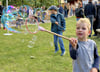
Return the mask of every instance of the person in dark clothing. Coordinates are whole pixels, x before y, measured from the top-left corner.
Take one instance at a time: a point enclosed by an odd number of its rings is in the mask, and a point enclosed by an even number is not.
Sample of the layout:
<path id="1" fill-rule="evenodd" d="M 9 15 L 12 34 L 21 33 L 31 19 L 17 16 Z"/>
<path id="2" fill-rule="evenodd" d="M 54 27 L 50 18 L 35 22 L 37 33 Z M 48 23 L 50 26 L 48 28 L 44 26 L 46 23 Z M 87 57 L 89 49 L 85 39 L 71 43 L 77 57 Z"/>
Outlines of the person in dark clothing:
<path id="1" fill-rule="evenodd" d="M 1 29 L 1 19 L 3 8 L 1 1 L 0 2 L 0 31 Z M 2 28 L 5 29 L 5 27 Z"/>
<path id="2" fill-rule="evenodd" d="M 96 19 L 93 23 L 93 25 L 94 35 L 92 36 L 97 36 L 97 30 L 96 32 L 97 26 L 97 17 Z"/>
<path id="3" fill-rule="evenodd" d="M 68 2 L 67 4 L 67 16 L 68 18 L 69 8 L 70 4 Z"/>
<path id="4" fill-rule="evenodd" d="M 96 19 L 94 22 L 93 27 L 94 31 L 94 35 L 92 36 L 97 36 L 97 32 L 96 29 L 100 29 L 100 0 L 99 0 L 99 4 L 97 5 L 96 6 L 97 10 L 97 14 Z"/>
<path id="5" fill-rule="evenodd" d="M 95 20 L 96 16 L 96 9 L 95 5 L 92 4 L 92 0 L 89 0 L 89 3 L 85 6 L 84 11 L 85 17 L 86 15 L 87 19 L 88 17 L 91 23 L 91 32 L 89 36 L 90 37 L 91 37 L 93 25 L 93 21 Z"/>
<path id="6" fill-rule="evenodd" d="M 59 13 L 63 14 L 64 12 L 64 10 L 62 6 L 60 4 L 59 7 Z"/>
<path id="7" fill-rule="evenodd" d="M 67 17 L 67 7 L 65 3 L 64 8 L 64 17 Z"/>
<path id="8" fill-rule="evenodd" d="M 75 9 L 75 14 L 77 22 L 80 18 L 84 18 L 84 14 L 82 6 L 82 3 L 79 3 L 78 5 L 79 7 Z"/>

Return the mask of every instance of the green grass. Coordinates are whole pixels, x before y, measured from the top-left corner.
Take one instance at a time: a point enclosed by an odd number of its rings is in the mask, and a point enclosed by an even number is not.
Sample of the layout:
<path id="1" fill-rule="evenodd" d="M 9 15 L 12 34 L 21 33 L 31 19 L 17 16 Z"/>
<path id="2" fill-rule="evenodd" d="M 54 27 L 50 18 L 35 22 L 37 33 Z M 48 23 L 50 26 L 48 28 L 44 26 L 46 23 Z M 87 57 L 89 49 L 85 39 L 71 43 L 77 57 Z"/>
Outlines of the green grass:
<path id="1" fill-rule="evenodd" d="M 67 40 L 63 39 L 64 41 L 64 45 L 66 49 L 66 55 L 64 56 L 60 56 L 61 52 L 59 49 L 59 52 L 56 54 L 54 54 L 53 37 L 54 36 L 50 34 L 45 32 L 41 32 L 41 31 L 36 34 L 32 35 L 33 34 L 19 34 L 13 33 L 13 35 L 11 36 L 4 36 L 3 34 L 7 32 L 8 31 L 1 30 L 0 33 L 0 72 L 72 72 L 72 59 L 70 58 L 69 51 L 69 42 Z M 66 21 L 66 30 L 63 35 L 67 37 L 76 37 L 75 34 L 75 26 L 76 22 L 75 17 L 70 17 L 72 18 L 67 18 Z M 92 39 L 96 41 L 98 47 L 98 51 L 100 55 L 100 38 L 92 37 Z M 50 28 L 50 23 L 45 23 L 47 24 L 42 24 L 40 25 L 49 30 L 50 30 L 51 26 Z M 35 43 L 33 44 L 28 42 L 33 41 Z M 31 45 L 32 47 L 33 48 L 29 48 L 28 45 Z M 30 56 L 34 56 L 33 60 L 32 58 L 31 60 Z"/>

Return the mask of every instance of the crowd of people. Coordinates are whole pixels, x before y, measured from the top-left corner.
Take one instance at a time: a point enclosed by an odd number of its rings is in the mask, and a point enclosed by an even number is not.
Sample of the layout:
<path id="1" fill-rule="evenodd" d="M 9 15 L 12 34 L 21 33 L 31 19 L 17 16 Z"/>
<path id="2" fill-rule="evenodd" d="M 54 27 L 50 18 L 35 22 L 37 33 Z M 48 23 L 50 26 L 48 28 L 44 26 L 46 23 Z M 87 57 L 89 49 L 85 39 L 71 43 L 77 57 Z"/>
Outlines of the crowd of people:
<path id="1" fill-rule="evenodd" d="M 97 34 L 96 29 L 100 28 L 100 23 L 99 25 L 100 22 L 99 21 L 100 17 L 99 19 L 100 14 L 99 16 L 99 12 L 100 6 L 99 8 L 100 2 L 100 1 L 92 3 L 93 2 L 90 2 L 87 4 L 84 3 L 84 0 L 83 2 L 77 1 L 76 0 L 74 4 L 66 3 L 65 2 L 63 6 L 59 5 L 56 7 L 59 9 L 57 9 L 59 13 L 63 14 L 65 18 L 72 16 L 76 16 L 76 18 L 77 22 L 80 18 L 84 18 L 85 16 L 89 18 L 91 22 L 92 25 L 91 30 L 91 34 L 92 34 L 92 30 L 93 28 L 95 33 L 94 36 L 98 35 Z M 18 9 L 20 11 L 18 17 L 21 16 L 19 17 L 25 16 L 23 17 L 27 16 L 25 17 L 30 17 L 34 15 L 35 18 L 39 20 L 37 21 L 40 22 L 44 23 L 44 19 L 47 18 L 46 15 L 47 12 L 45 12 L 46 10 L 45 6 L 43 6 L 39 8 L 37 7 L 38 8 L 35 7 L 31 8 L 33 7 L 28 8 L 26 7 L 22 8 L 24 7 L 20 8 L 22 7 L 16 7 L 18 12 Z M 4 6 L 3 8 L 1 1 L 0 4 L 0 21 L 1 19 L 2 13 Z M 26 13 L 25 15 L 21 13 L 22 11 Z M 3 26 L 4 31 L 5 29 L 4 24 Z M 1 28 L 1 22 L 0 24 L 0 30 Z M 20 24 L 18 22 L 15 24 Z M 92 7 L 89 6 L 93 5 L 92 6 Z M 95 21 L 92 20 L 96 19 L 95 20 Z M 91 36 L 92 35 L 89 36 L 90 38 Z M 91 17 L 90 15 L 91 13 Z"/>
<path id="2" fill-rule="evenodd" d="M 73 4 L 65 3 L 63 8 L 60 4 L 58 7 L 58 11 L 62 14 L 64 15 L 64 17 L 76 16 L 76 18 L 77 22 L 80 18 L 82 18 L 86 17 L 90 19 L 91 25 L 91 34 L 89 36 L 90 38 L 92 34 L 92 30 L 94 30 L 94 35 L 92 36 L 97 36 L 97 31 L 95 30 L 100 28 L 100 0 L 97 1 L 99 2 L 94 2 L 93 4 L 92 0 L 88 0 L 90 1 L 86 3 L 88 4 L 84 3 L 86 2 L 77 1 Z"/>
<path id="3" fill-rule="evenodd" d="M 46 14 L 45 10 L 45 6 L 43 6 L 40 8 L 36 7 L 32 7 L 25 5 L 18 7 L 14 5 L 12 5 L 8 6 L 8 7 L 12 6 L 10 7 L 14 6 L 16 10 L 16 12 L 12 11 L 11 12 L 12 15 L 16 16 L 16 27 L 17 29 L 19 25 L 21 29 L 21 24 L 23 24 L 23 21 L 22 23 L 24 17 L 25 18 L 31 18 L 33 16 L 36 20 L 37 18 L 38 22 L 40 22 L 44 23 L 45 18 Z M 7 14 L 5 13 L 6 11 L 6 7 L 3 6 L 1 2 L 0 3 L 0 31 L 1 29 L 1 22 L 3 25 L 3 29 L 6 30 L 5 26 L 5 22 L 4 25 L 2 21 L 1 21 L 4 14 Z M 12 10 L 13 10 L 13 9 L 12 8 Z M 9 16 L 8 15 L 8 17 L 9 17 Z"/>
<path id="4" fill-rule="evenodd" d="M 91 23 L 91 34 L 88 36 L 91 37 L 92 32 L 93 28 L 95 33 L 93 36 L 97 36 L 97 34 L 96 29 L 100 28 L 99 26 L 99 22 L 98 21 L 100 20 L 99 15 L 100 17 L 99 13 L 100 7 L 100 0 L 97 2 L 99 3 L 94 4 L 93 5 L 92 0 L 89 0 L 88 4 L 85 5 L 83 9 L 82 4 L 83 3 L 79 3 L 79 7 L 75 10 L 75 13 L 77 21 L 81 18 L 87 17 L 87 19 L 88 17 Z"/>

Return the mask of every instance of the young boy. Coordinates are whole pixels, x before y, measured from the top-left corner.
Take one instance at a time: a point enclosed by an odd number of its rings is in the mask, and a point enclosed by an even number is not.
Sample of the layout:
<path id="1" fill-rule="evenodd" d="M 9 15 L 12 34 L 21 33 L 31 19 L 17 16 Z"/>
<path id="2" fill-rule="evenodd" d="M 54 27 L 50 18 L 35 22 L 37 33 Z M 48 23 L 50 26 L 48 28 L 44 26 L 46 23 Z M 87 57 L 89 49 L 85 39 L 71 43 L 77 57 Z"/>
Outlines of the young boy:
<path id="1" fill-rule="evenodd" d="M 85 18 L 82 18 L 77 22 L 76 27 L 76 31 L 77 39 L 73 38 L 70 38 L 70 44 L 69 48 L 70 52 L 70 55 L 73 60 L 73 72 L 99 72 L 99 58 L 97 50 L 96 43 L 92 40 L 87 38 L 88 36 L 91 32 L 90 31 L 91 25 L 89 19 Z"/>
<path id="2" fill-rule="evenodd" d="M 61 14 L 57 12 L 57 7 L 56 6 L 52 6 L 48 9 L 51 11 L 51 16 L 50 17 L 52 25 L 51 26 L 51 31 L 56 33 L 62 35 L 65 30 L 65 23 L 66 25 L 65 21 L 64 16 Z M 55 35 L 54 36 L 54 41 L 55 49 L 55 53 L 59 50 L 58 45 L 58 40 L 59 38 L 59 42 L 61 50 L 62 51 L 61 55 L 62 57 L 65 53 L 65 50 L 62 38 Z"/>

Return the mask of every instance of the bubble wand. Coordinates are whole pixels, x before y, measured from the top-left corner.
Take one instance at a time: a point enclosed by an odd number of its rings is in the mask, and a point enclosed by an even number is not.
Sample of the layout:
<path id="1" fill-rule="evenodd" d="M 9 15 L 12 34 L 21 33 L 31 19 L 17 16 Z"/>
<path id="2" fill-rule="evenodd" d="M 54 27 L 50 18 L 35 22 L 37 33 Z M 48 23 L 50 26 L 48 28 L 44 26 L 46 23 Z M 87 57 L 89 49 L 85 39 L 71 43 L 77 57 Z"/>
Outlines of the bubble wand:
<path id="1" fill-rule="evenodd" d="M 46 28 L 44 28 L 40 26 L 39 25 L 39 30 L 42 31 L 47 32 L 54 35 L 61 37 L 67 40 L 70 40 L 70 38 L 63 36 L 58 34 L 45 29 Z"/>
<path id="2" fill-rule="evenodd" d="M 33 18 L 28 18 L 25 20 L 25 24 L 27 31 L 31 34 L 35 34 L 39 31 L 42 31 L 47 32 L 54 35 L 61 37 L 67 40 L 69 40 L 71 39 L 64 36 L 58 34 L 45 29 L 46 28 L 44 28 L 40 26 L 39 25 L 39 24 L 36 18 L 32 17 Z M 31 29 L 32 29 L 34 30 L 30 30 L 29 24 L 30 26 L 29 20 L 31 19 L 35 20 L 35 24 L 34 22 Z"/>

